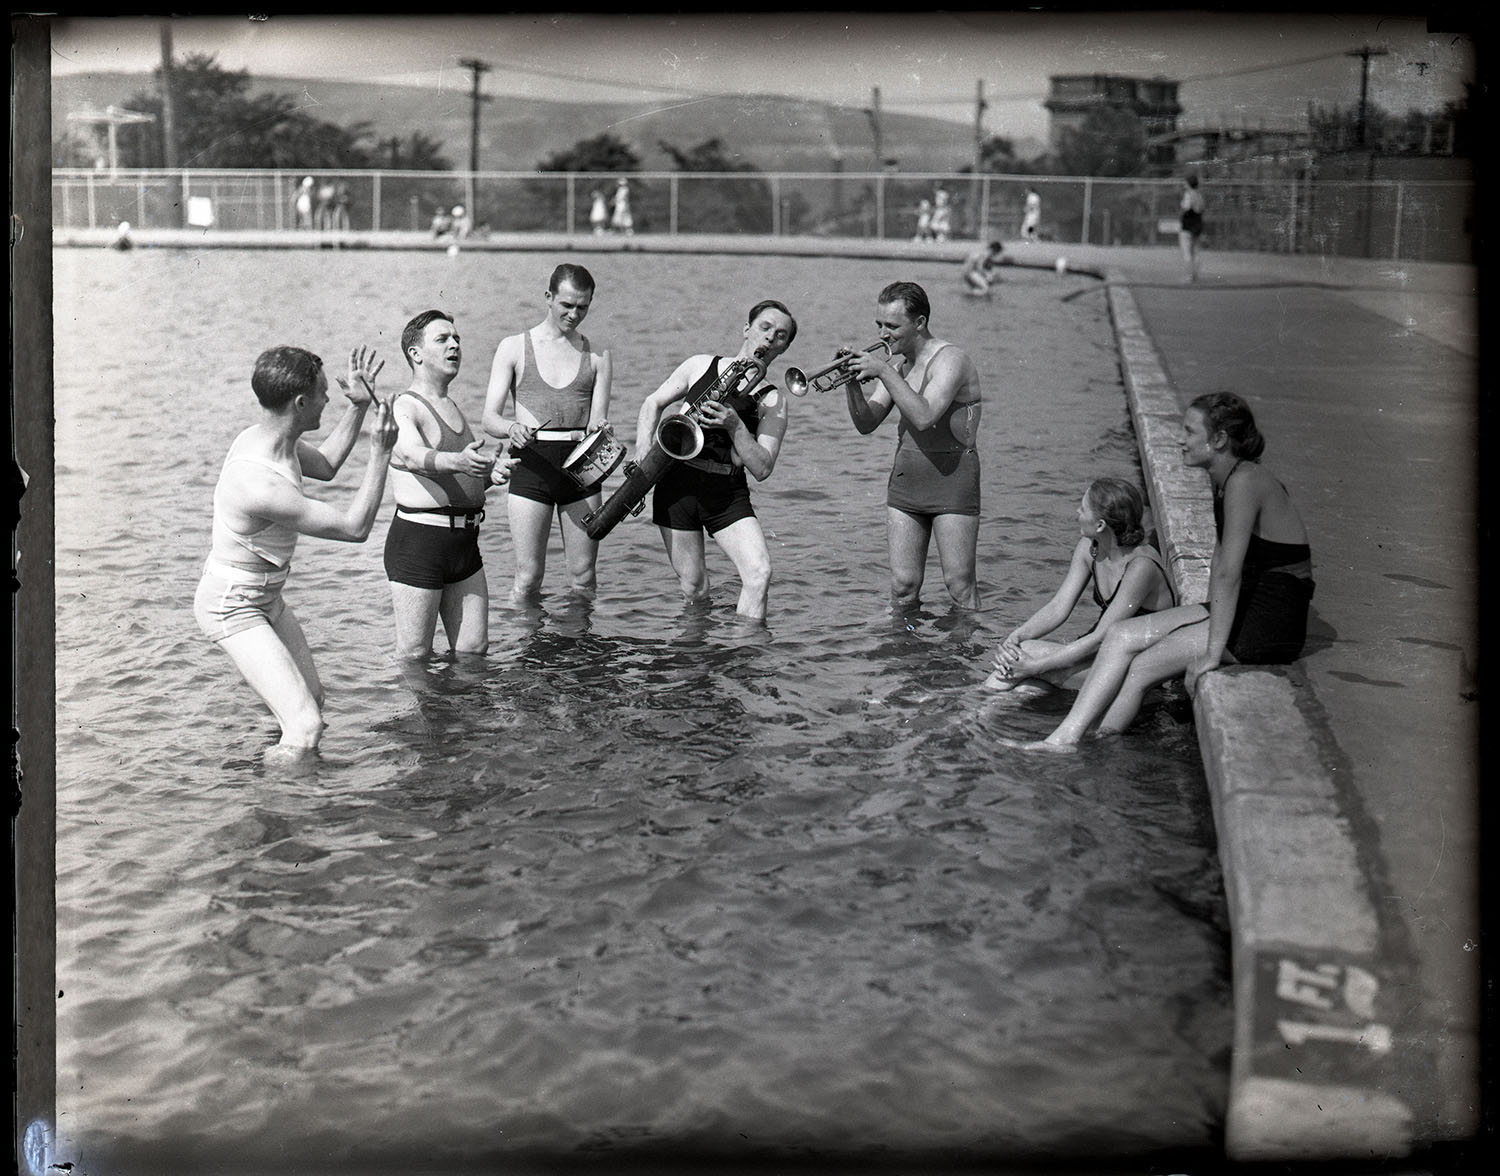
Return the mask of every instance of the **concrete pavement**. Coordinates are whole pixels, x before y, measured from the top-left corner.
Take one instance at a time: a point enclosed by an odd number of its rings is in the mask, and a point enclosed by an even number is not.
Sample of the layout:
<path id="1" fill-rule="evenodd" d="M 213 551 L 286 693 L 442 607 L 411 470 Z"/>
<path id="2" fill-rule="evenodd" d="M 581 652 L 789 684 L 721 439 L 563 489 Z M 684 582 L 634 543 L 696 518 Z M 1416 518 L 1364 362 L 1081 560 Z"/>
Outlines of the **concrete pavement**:
<path id="1" fill-rule="evenodd" d="M 1194 707 L 1214 802 L 1233 925 L 1237 1032 L 1226 1143 L 1233 1158 L 1370 1157 L 1472 1140 L 1478 1128 L 1479 1092 L 1477 373 L 1476 272 L 1471 268 L 1255 255 L 1205 255 L 1199 283 L 1184 286 L 1176 253 L 1168 250 L 1100 250 L 1143 462 L 1171 564 L 1187 599 L 1203 598 L 1214 537 L 1207 481 L 1181 466 L 1175 419 L 1194 395 L 1222 388 L 1245 396 L 1269 442 L 1263 463 L 1286 483 L 1309 525 L 1317 584 L 1308 650 L 1293 668 L 1223 670 L 1205 680 Z"/>

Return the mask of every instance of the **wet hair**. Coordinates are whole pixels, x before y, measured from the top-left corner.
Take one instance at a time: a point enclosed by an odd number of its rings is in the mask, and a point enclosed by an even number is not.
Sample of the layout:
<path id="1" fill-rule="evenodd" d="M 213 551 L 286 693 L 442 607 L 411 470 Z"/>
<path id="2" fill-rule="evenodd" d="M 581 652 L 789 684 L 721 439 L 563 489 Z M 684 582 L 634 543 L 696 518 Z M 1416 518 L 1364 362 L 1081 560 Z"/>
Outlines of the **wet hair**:
<path id="1" fill-rule="evenodd" d="M 1258 430 L 1248 404 L 1237 395 L 1227 392 L 1216 392 L 1199 396 L 1190 403 L 1189 409 L 1196 409 L 1204 416 L 1209 437 L 1221 431 L 1228 435 L 1230 454 L 1242 460 L 1257 460 L 1265 449 L 1265 440 Z"/>
<path id="2" fill-rule="evenodd" d="M 1144 541 L 1144 500 L 1136 486 L 1121 479 L 1108 477 L 1097 479 L 1089 485 L 1085 496 L 1091 511 L 1108 526 L 1121 546 L 1136 546 Z"/>
<path id="3" fill-rule="evenodd" d="M 256 360 L 251 381 L 253 390 L 260 404 L 266 408 L 279 411 L 287 406 L 296 396 L 310 393 L 316 388 L 318 375 L 324 365 L 320 357 L 303 348 L 292 346 L 275 346 L 262 352 Z"/>
<path id="4" fill-rule="evenodd" d="M 562 263 L 557 266 L 552 273 L 548 287 L 549 293 L 556 293 L 563 282 L 567 282 L 580 292 L 592 292 L 596 289 L 594 277 L 584 266 L 571 263 Z"/>
<path id="5" fill-rule="evenodd" d="M 414 316 L 404 327 L 401 338 L 402 353 L 410 367 L 414 367 L 409 350 L 420 343 L 426 327 L 433 321 L 442 320 L 454 323 L 453 317 L 445 311 L 431 309 Z"/>
<path id="6" fill-rule="evenodd" d="M 1186 177 L 1185 181 L 1188 186 L 1195 189 L 1199 186 L 1199 178 L 1195 175 L 1190 175 Z"/>
<path id="7" fill-rule="evenodd" d="M 890 284 L 878 293 L 877 302 L 882 305 L 893 302 L 901 302 L 910 318 L 920 316 L 930 319 L 930 303 L 924 289 L 916 283 L 907 281 L 898 281 Z"/>
<path id="8" fill-rule="evenodd" d="M 747 324 L 751 323 L 765 310 L 772 309 L 784 314 L 789 320 L 791 325 L 788 335 L 788 346 L 795 339 L 797 331 L 797 323 L 790 311 L 784 304 L 776 300 L 767 299 L 757 303 L 750 310 L 747 316 Z"/>

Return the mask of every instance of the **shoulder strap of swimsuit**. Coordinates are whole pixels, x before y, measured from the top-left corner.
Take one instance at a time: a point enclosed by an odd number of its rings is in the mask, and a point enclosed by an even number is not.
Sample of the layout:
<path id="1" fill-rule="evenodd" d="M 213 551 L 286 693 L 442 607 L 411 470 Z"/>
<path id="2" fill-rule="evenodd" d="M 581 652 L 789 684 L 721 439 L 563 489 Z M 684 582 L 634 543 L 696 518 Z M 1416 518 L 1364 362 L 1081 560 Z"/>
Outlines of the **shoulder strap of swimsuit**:
<path id="1" fill-rule="evenodd" d="M 1174 606 L 1177 602 L 1177 593 L 1163 555 L 1153 546 L 1144 543 L 1136 549 L 1129 562 L 1143 558 L 1154 564 L 1160 571 L 1168 587 Z"/>
<path id="2" fill-rule="evenodd" d="M 226 465 L 238 462 L 243 462 L 257 465 L 271 471 L 296 484 L 300 484 L 297 475 L 286 465 L 258 455 L 248 454 L 232 454 L 227 458 Z"/>

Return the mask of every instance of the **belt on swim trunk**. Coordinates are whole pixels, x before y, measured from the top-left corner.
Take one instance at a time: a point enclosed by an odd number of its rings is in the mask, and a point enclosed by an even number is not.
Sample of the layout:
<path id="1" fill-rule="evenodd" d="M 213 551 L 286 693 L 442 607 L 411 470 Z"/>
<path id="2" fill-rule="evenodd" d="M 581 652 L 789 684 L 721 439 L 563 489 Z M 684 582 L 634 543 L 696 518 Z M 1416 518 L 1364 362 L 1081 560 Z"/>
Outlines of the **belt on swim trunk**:
<path id="1" fill-rule="evenodd" d="M 396 516 L 418 524 L 456 529 L 477 530 L 484 515 L 483 507 L 469 509 L 448 507 L 414 508 L 397 505 Z"/>
<path id="2" fill-rule="evenodd" d="M 227 564 L 210 557 L 205 564 L 205 572 L 229 583 L 264 586 L 279 586 L 285 582 L 289 573 L 289 566 L 267 573 L 257 572 Z"/>
<path id="3" fill-rule="evenodd" d="M 683 464 L 694 469 L 707 473 L 725 476 L 735 474 L 736 467 L 730 463 L 719 462 L 703 458 L 696 457 L 683 460 Z"/>
<path id="4" fill-rule="evenodd" d="M 539 429 L 533 435 L 533 440 L 544 441 L 581 441 L 585 435 L 585 430 L 581 429 Z"/>

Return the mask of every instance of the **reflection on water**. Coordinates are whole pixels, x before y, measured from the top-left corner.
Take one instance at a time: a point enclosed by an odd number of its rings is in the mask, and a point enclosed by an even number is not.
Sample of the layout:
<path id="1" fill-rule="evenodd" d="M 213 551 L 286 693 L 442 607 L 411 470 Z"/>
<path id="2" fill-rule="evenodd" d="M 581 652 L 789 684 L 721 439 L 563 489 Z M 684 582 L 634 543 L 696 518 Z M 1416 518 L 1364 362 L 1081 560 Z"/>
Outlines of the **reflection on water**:
<path id="1" fill-rule="evenodd" d="M 457 314 L 467 358 L 456 392 L 474 418 L 498 338 L 539 319 L 549 255 L 57 253 L 59 824 L 59 1156 L 118 1171 L 184 1164 L 277 1168 L 290 1146 L 331 1171 L 378 1157 L 420 1156 L 424 1166 L 530 1153 L 950 1151 L 1025 1156 L 1210 1147 L 1221 1121 L 1229 1027 L 1222 891 L 1188 708 L 1179 693 L 1144 716 L 1141 732 L 1060 759 L 1025 755 L 1004 742 L 1050 730 L 1066 702 L 980 692 L 994 640 L 1051 592 L 1066 566 L 1079 487 L 1105 472 L 1139 477 L 1102 303 L 1063 297 L 1086 279 L 1020 275 L 983 306 L 959 297 L 956 274 L 941 265 L 739 257 L 732 301 L 700 268 L 666 256 L 599 255 L 590 337 L 615 349 L 617 423 L 688 353 L 732 346 L 752 298 L 782 297 L 802 324 L 790 362 L 806 367 L 868 336 L 874 291 L 895 276 L 923 281 L 935 298 L 935 331 L 972 349 L 986 384 L 980 613 L 949 608 L 934 559 L 922 607 L 894 616 L 886 599 L 884 492 L 894 429 L 858 438 L 835 399 L 799 401 L 775 476 L 752 490 L 776 567 L 766 625 L 736 618 L 733 569 L 710 544 L 711 602 L 685 607 L 648 512 L 604 540 L 596 600 L 566 594 L 556 543 L 543 599 L 522 609 L 503 604 L 513 570 L 498 493 L 480 538 L 495 598 L 487 657 L 397 662 L 377 538 L 360 547 L 303 540 L 289 589 L 330 695 L 324 753 L 301 774 L 267 773 L 258 756 L 275 729 L 223 655 L 199 639 L 189 604 L 209 538 L 211 488 L 227 443 L 252 415 L 247 371 L 265 344 L 303 342 L 331 360 L 359 341 L 393 356 L 403 321 L 431 304 Z M 364 445 L 325 495 L 352 493 Z"/>

